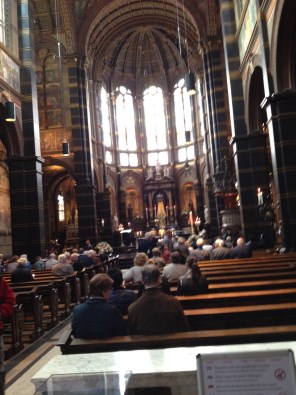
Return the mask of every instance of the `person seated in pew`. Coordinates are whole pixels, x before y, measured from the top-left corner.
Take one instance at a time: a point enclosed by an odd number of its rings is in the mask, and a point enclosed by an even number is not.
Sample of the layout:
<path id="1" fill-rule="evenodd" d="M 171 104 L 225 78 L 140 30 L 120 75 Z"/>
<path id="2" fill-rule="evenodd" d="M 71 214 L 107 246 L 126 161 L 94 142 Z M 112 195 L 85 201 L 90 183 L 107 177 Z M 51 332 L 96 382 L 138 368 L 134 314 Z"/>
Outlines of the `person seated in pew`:
<path id="1" fill-rule="evenodd" d="M 230 252 L 230 258 L 248 258 L 252 257 L 252 251 L 251 246 L 245 243 L 245 239 L 243 237 L 239 237 L 236 242 L 236 247 L 233 247 Z"/>
<path id="2" fill-rule="evenodd" d="M 45 268 L 45 263 L 42 259 L 41 256 L 37 256 L 34 258 L 34 262 L 31 266 L 31 270 L 37 270 L 35 271 L 44 270 Z"/>
<path id="3" fill-rule="evenodd" d="M 142 279 L 142 269 L 144 265 L 148 262 L 148 257 L 144 252 L 140 252 L 135 255 L 134 260 L 134 266 L 133 266 L 125 272 L 124 271 L 123 278 L 125 284 L 131 283 L 136 284 L 140 283 Z"/>
<path id="4" fill-rule="evenodd" d="M 230 257 L 230 249 L 224 246 L 224 240 L 220 238 L 219 238 L 215 240 L 214 244 L 214 248 L 211 252 L 210 259 L 213 260 L 218 260 L 229 259 Z"/>
<path id="5" fill-rule="evenodd" d="M 113 285 L 111 293 L 107 302 L 117 307 L 123 315 L 127 314 L 127 310 L 129 305 L 134 302 L 137 298 L 137 294 L 130 290 L 125 289 L 122 284 L 123 284 L 123 277 L 122 273 L 120 269 L 111 267 L 107 274 L 111 277 L 113 281 Z"/>
<path id="6" fill-rule="evenodd" d="M 18 266 L 18 262 L 19 256 L 17 255 L 13 255 L 5 261 L 5 272 L 10 273 L 12 273 Z"/>
<path id="7" fill-rule="evenodd" d="M 70 275 L 74 273 L 74 270 L 72 264 L 68 262 L 67 256 L 64 254 L 60 254 L 58 257 L 58 263 L 53 267 L 52 271 L 53 275 L 58 276 L 63 276 Z"/>
<path id="8" fill-rule="evenodd" d="M 86 267 L 90 267 L 93 265 L 93 261 L 91 257 L 89 255 L 89 251 L 84 251 L 81 247 L 77 256 L 77 260 L 74 261 L 74 263 L 71 257 L 71 262 L 72 260 L 73 264 L 74 271 L 81 271 Z"/>
<path id="9" fill-rule="evenodd" d="M 117 307 L 107 302 L 112 291 L 113 281 L 107 274 L 99 273 L 90 280 L 89 287 L 89 297 L 83 304 L 77 305 L 73 308 L 72 330 L 73 336 L 77 338 L 92 339 L 97 339 L 118 336 L 122 336 L 127 334 L 127 329 L 121 314 Z"/>
<path id="10" fill-rule="evenodd" d="M 34 279 L 30 269 L 28 269 L 27 264 L 27 259 L 23 257 L 22 257 L 17 260 L 18 265 L 17 267 L 11 274 L 11 282 L 14 283 L 22 282 L 33 281 Z"/>
<path id="11" fill-rule="evenodd" d="M 168 264 L 164 267 L 163 272 L 163 277 L 165 277 L 170 281 L 178 280 L 180 276 L 184 275 L 187 271 L 187 269 L 185 265 L 185 260 L 183 263 L 182 258 L 182 257 L 179 251 L 173 251 L 171 254 L 171 263 Z"/>
<path id="12" fill-rule="evenodd" d="M 210 251 L 205 249 L 203 249 L 204 243 L 205 245 L 205 240 L 201 237 L 199 237 L 196 241 L 196 248 L 190 253 L 193 255 L 197 257 L 198 261 L 210 260 Z"/>
<path id="13" fill-rule="evenodd" d="M 142 295 L 133 303 L 128 308 L 128 325 L 130 334 L 147 335 L 154 335 L 178 332 L 189 330 L 189 326 L 180 302 L 175 297 L 163 293 L 159 287 L 161 274 L 159 268 L 154 264 L 148 264 L 143 267 L 142 274 L 142 279 L 145 289 Z"/>
<path id="14" fill-rule="evenodd" d="M 45 269 L 48 270 L 52 270 L 53 266 L 59 262 L 57 261 L 55 253 L 51 253 L 49 256 L 49 258 L 46 262 L 45 265 Z"/>
<path id="15" fill-rule="evenodd" d="M 160 269 L 161 271 L 166 264 L 164 260 L 161 256 L 161 252 L 159 248 L 158 247 L 154 247 L 152 250 L 152 257 Z"/>
<path id="16" fill-rule="evenodd" d="M 186 274 L 180 277 L 178 282 L 177 289 L 177 295 L 193 295 L 201 293 L 206 293 L 208 290 L 208 282 L 205 276 L 201 274 L 200 270 L 198 266 L 198 261 L 197 257 L 193 255 L 188 255 L 186 262 L 186 266 L 188 270 Z"/>

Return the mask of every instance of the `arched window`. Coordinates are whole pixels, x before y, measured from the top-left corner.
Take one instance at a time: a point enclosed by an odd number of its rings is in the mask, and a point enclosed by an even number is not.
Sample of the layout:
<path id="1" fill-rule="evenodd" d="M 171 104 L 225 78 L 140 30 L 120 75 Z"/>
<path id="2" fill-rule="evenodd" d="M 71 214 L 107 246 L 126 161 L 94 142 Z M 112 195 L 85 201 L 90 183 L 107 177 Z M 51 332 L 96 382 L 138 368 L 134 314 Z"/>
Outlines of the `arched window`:
<path id="1" fill-rule="evenodd" d="M 57 198 L 58 202 L 58 214 L 59 222 L 61 222 L 65 221 L 65 209 L 64 198 L 62 194 L 60 193 Z"/>
<path id="2" fill-rule="evenodd" d="M 137 148 L 134 113 L 133 98 L 131 94 L 131 91 L 124 87 L 125 86 L 121 86 L 115 89 L 115 95 L 116 97 L 115 102 L 116 118 L 116 122 L 118 137 L 118 147 L 120 152 L 119 157 L 121 166 L 138 166 L 138 158 L 136 152 Z"/>
<path id="3" fill-rule="evenodd" d="M 157 162 L 162 165 L 168 164 L 168 155 L 167 148 L 168 150 L 166 127 L 163 93 L 161 88 L 155 86 L 151 86 L 144 91 L 144 103 L 145 125 L 148 156 L 148 166 L 154 166 Z"/>
<path id="4" fill-rule="evenodd" d="M 106 90 L 103 86 L 101 89 L 101 121 L 103 133 L 103 142 L 106 148 L 107 147 L 111 147 L 111 135 L 110 120 L 110 116 L 108 99 L 108 95 Z"/>
<path id="5" fill-rule="evenodd" d="M 178 159 L 180 162 L 192 159 L 194 158 L 193 135 L 192 131 L 193 127 L 190 98 L 188 94 L 185 85 L 185 81 L 183 77 L 175 86 L 174 93 L 174 97 L 175 119 L 176 130 L 177 144 L 179 148 L 178 151 Z M 186 146 L 184 147 L 180 147 L 181 146 Z"/>

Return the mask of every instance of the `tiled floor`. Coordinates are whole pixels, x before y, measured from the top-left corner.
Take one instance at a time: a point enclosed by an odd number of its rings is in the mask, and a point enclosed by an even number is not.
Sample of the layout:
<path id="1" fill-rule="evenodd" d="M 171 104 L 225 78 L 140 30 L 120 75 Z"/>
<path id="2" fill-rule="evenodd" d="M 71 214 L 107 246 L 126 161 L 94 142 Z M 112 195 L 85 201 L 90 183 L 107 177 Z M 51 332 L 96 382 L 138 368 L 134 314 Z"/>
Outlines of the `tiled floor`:
<path id="1" fill-rule="evenodd" d="M 33 395 L 35 391 L 35 387 L 31 384 L 31 377 L 40 370 L 42 366 L 54 356 L 60 354 L 60 349 L 55 345 L 65 328 L 70 326 L 70 317 L 47 333 L 40 339 L 33 344 L 27 347 L 18 355 L 6 362 L 4 364 L 6 371 L 6 386 L 5 395 Z"/>

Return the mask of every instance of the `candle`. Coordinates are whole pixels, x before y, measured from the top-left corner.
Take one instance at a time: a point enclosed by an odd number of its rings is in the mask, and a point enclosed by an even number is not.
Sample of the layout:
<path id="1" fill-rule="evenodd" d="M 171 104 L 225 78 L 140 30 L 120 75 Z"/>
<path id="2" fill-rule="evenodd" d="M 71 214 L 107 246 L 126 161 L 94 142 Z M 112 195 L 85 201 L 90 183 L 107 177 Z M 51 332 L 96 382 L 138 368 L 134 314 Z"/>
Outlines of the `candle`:
<path id="1" fill-rule="evenodd" d="M 103 218 L 101 222 L 102 227 L 104 227 L 104 224 L 105 222 Z"/>
<path id="2" fill-rule="evenodd" d="M 175 211 L 176 207 L 174 204 L 173 209 L 173 215 L 175 221 L 175 217 L 176 213 Z"/>
<path id="3" fill-rule="evenodd" d="M 166 216 L 168 217 L 169 216 L 168 213 L 168 206 L 166 206 Z"/>
<path id="4" fill-rule="evenodd" d="M 190 219 L 191 231 L 192 235 L 194 232 L 193 223 L 193 219 L 192 212 L 191 210 L 189 214 L 190 215 Z"/>
<path id="5" fill-rule="evenodd" d="M 262 192 L 260 187 L 259 189 L 258 187 L 257 192 L 258 205 L 262 205 L 263 203 L 263 192 Z"/>
<path id="6" fill-rule="evenodd" d="M 154 216 L 156 219 L 156 204 L 154 207 Z"/>
<path id="7" fill-rule="evenodd" d="M 148 207 L 146 207 L 146 216 L 148 219 Z"/>

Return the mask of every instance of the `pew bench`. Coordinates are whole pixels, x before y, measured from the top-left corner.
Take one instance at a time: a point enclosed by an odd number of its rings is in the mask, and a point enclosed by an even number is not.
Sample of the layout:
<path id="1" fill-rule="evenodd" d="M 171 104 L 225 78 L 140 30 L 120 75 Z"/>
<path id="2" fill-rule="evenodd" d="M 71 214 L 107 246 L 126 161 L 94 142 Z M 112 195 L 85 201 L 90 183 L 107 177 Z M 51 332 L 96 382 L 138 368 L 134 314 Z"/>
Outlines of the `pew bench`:
<path id="1" fill-rule="evenodd" d="M 239 306 L 251 304 L 273 303 L 284 302 L 296 302 L 296 288 L 289 288 L 285 289 L 274 289 L 264 290 L 244 291 L 234 292 L 208 293 L 189 296 L 175 296 L 181 303 L 184 309 L 197 308 L 214 307 Z"/>
<path id="2" fill-rule="evenodd" d="M 6 360 L 15 355 L 19 352 L 24 348 L 23 338 L 24 318 L 24 311 L 22 305 L 14 305 L 13 309 L 12 314 L 4 319 L 3 336 L 4 342 L 4 346 L 5 360 Z"/>
<path id="3" fill-rule="evenodd" d="M 208 345 L 218 345 L 248 343 L 257 342 L 280 341 L 296 340 L 296 325 L 280 325 L 282 326 L 255 327 L 251 327 L 231 329 L 225 329 L 203 330 L 175 333 L 163 335 L 151 336 L 134 335 L 130 336 L 120 336 L 111 338 L 90 340 L 74 338 L 69 330 L 64 331 L 57 344 L 60 348 L 62 354 L 80 354 L 132 350 L 155 349 L 183 347 L 192 347 Z"/>
<path id="4" fill-rule="evenodd" d="M 184 313 L 189 323 L 191 330 L 202 330 L 223 329 L 251 327 L 264 326 L 287 325 L 296 324 L 296 302 L 290 302 L 286 303 L 265 304 L 255 305 L 250 305 L 238 306 L 191 309 L 184 310 Z"/>

